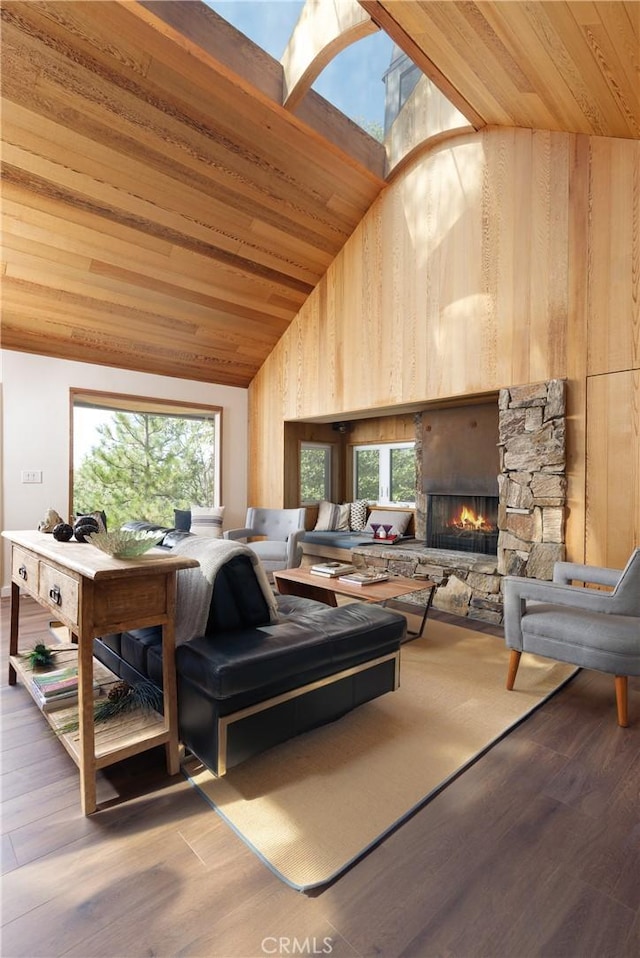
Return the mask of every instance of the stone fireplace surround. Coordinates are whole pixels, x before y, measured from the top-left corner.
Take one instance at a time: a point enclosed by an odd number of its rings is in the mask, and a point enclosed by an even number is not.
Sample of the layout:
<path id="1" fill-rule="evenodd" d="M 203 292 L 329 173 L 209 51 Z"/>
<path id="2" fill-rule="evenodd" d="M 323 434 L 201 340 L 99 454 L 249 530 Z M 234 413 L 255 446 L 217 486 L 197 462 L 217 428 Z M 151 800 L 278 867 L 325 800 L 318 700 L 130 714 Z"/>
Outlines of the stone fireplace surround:
<path id="1" fill-rule="evenodd" d="M 443 611 L 500 625 L 503 617 L 502 576 L 511 574 L 551 580 L 554 562 L 565 559 L 566 481 L 566 387 L 564 379 L 501 389 L 498 398 L 498 448 L 500 457 L 498 523 L 498 556 L 424 548 L 418 541 L 413 549 L 409 543 L 401 547 L 363 547 L 353 550 L 355 561 L 403 575 L 422 574 L 439 583 L 433 606 Z M 424 539 L 426 527 L 426 496 L 423 491 L 422 414 L 416 414 L 416 452 L 418 467 L 416 514 L 416 539 Z M 423 605 L 427 594 L 415 593 L 409 600 Z"/>

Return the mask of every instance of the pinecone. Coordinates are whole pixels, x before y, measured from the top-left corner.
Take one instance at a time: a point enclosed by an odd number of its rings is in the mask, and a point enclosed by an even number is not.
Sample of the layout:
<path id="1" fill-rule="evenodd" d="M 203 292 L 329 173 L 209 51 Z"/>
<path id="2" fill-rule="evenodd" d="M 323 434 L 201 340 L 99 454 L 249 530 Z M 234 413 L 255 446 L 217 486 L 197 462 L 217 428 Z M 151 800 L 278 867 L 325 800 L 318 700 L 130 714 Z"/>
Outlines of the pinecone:
<path id="1" fill-rule="evenodd" d="M 108 700 L 112 702 L 119 702 L 128 696 L 131 691 L 131 686 L 127 683 L 123 681 L 118 683 L 111 688 L 108 693 Z"/>

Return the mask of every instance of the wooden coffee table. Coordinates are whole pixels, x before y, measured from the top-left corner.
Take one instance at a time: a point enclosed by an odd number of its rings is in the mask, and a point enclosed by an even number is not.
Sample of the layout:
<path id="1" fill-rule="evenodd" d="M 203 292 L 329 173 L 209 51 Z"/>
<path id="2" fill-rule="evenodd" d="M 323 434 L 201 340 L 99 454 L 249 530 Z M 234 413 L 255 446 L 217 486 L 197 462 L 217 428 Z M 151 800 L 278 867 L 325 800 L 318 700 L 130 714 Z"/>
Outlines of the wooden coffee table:
<path id="1" fill-rule="evenodd" d="M 340 581 L 338 577 L 327 577 L 311 573 L 306 566 L 293 569 L 274 571 L 273 576 L 279 592 L 284 595 L 293 595 L 317 600 L 331 606 L 337 606 L 337 594 L 368 602 L 384 604 L 391 599 L 396 599 L 412 593 L 429 590 L 429 594 L 423 614 L 419 631 L 407 633 L 413 637 L 422 636 L 429 611 L 431 607 L 437 584 L 429 579 L 416 579 L 399 576 L 391 576 L 385 581 L 369 585 L 359 586 Z"/>

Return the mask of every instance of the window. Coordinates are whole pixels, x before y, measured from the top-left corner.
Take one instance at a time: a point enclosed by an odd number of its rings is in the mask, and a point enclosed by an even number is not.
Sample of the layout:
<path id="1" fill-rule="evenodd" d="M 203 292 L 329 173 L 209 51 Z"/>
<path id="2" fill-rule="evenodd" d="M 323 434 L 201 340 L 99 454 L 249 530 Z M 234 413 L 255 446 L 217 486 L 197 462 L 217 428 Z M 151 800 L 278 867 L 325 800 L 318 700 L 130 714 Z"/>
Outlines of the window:
<path id="1" fill-rule="evenodd" d="M 415 503 L 416 471 L 415 446 L 413 442 L 354 446 L 353 451 L 354 498 L 371 500 L 381 504 L 411 505 Z"/>
<path id="2" fill-rule="evenodd" d="M 331 499 L 332 448 L 331 444 L 312 442 L 302 442 L 300 453 L 300 504 L 310 503 Z"/>
<path id="3" fill-rule="evenodd" d="M 188 509 L 194 504 L 220 506 L 220 453 L 221 411 L 219 407 L 204 407 L 168 401 L 75 390 L 71 390 L 71 419 L 72 485 L 70 499 L 74 515 L 104 509 L 110 529 L 116 529 L 129 519 L 142 519 L 172 527 L 174 523 L 174 509 Z"/>

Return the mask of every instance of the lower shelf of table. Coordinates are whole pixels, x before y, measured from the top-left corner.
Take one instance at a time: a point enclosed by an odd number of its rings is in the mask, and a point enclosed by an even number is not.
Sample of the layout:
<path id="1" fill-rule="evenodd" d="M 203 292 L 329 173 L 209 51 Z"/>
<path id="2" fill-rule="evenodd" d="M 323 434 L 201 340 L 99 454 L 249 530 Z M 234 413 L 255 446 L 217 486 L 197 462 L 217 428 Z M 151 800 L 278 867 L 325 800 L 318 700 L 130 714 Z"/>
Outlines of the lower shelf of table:
<path id="1" fill-rule="evenodd" d="M 109 718 L 106 722 L 100 722 L 94 726 L 95 744 L 95 767 L 99 769 L 168 741 L 169 735 L 163 716 L 153 711 L 147 712 L 137 709 L 131 712 Z M 46 712 L 41 709 L 31 681 L 33 670 L 25 655 L 10 656 L 10 661 L 21 681 L 71 757 L 79 766 L 81 750 L 79 730 L 62 731 L 69 725 L 77 721 L 78 713 L 77 705 Z M 94 676 L 98 682 L 104 696 L 109 688 L 121 680 L 98 660 L 94 659 Z M 77 650 L 75 646 L 65 646 L 56 648 L 55 669 L 75 664 L 77 660 Z"/>

